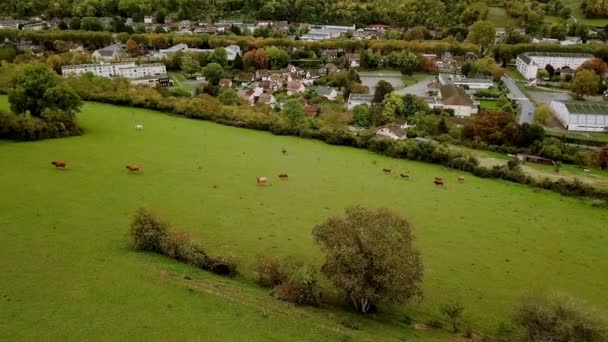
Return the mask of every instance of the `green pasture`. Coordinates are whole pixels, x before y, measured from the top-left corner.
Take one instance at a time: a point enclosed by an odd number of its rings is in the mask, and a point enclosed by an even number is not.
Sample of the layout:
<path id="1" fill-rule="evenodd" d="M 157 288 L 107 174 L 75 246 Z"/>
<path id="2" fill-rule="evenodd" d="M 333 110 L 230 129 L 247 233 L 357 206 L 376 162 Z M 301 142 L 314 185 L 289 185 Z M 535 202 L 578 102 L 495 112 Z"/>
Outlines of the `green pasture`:
<path id="1" fill-rule="evenodd" d="M 585 201 L 498 180 L 480 179 L 467 174 L 464 184 L 455 181 L 461 173 L 435 165 L 387 158 L 363 150 L 333 146 L 313 141 L 180 118 L 152 111 L 87 102 L 78 118 L 85 130 L 84 136 L 25 143 L 0 141 L 0 237 L 0 340 L 200 340 L 215 341 L 370 340 L 452 340 L 450 333 L 433 331 L 413 331 L 406 317 L 418 322 L 438 317 L 438 305 L 456 299 L 464 304 L 466 320 L 476 328 L 494 330 L 507 316 L 515 299 L 528 291 L 556 291 L 574 296 L 607 314 L 608 234 L 608 210 L 593 207 Z M 355 204 L 390 207 L 411 220 L 424 263 L 424 300 L 399 307 L 382 306 L 382 312 L 365 319 L 338 308 L 300 308 L 275 300 L 252 283 L 254 258 L 259 254 L 290 256 L 320 266 L 323 254 L 310 236 L 313 226 Z M 133 251 L 127 234 L 129 215 L 140 206 L 149 207 L 181 229 L 189 230 L 213 254 L 233 254 L 240 262 L 242 275 L 235 279 L 221 278 L 162 257 Z M 352 330 L 340 324 L 346 316 L 360 323 L 360 330 Z M 128 174 L 124 168 L 128 163 L 142 166 L 143 174 Z M 436 175 L 448 181 L 445 189 L 434 187 L 431 181 Z M 66 160 L 68 170 L 54 170 L 51 160 Z M 255 177 L 266 176 L 272 180 L 268 186 L 256 186 Z M 278 181 L 278 173 L 289 173 L 289 181 Z M 398 172 L 410 172 L 411 180 L 400 179 Z M 0 97 L 0 109 L 7 109 L 6 97 Z M 393 168 L 393 175 L 382 174 L 382 168 Z M 144 124 L 144 131 L 134 130 L 137 123 Z M 325 290 L 326 297 L 335 298 L 330 291 Z"/>
<path id="2" fill-rule="evenodd" d="M 480 109 L 485 110 L 498 110 L 497 101 L 493 100 L 480 100 Z"/>

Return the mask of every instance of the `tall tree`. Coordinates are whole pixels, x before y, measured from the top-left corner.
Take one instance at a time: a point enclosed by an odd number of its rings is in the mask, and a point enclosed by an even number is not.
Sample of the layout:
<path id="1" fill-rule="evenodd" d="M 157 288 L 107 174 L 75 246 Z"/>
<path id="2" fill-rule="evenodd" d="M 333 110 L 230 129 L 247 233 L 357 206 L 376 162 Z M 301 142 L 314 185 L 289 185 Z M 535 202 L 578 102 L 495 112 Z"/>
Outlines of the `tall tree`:
<path id="1" fill-rule="evenodd" d="M 46 66 L 41 64 L 28 64 L 19 68 L 14 77 L 10 83 L 9 94 L 9 100 L 12 111 L 18 114 L 24 114 L 29 112 L 31 116 L 40 117 L 44 115 L 46 111 L 58 111 L 70 114 L 76 113 L 82 104 L 80 98 L 73 89 L 66 84 L 64 80 Z"/>
<path id="2" fill-rule="evenodd" d="M 413 297 L 422 295 L 420 284 L 423 274 L 423 268 L 419 252 L 413 245 L 412 229 L 407 220 L 386 208 L 372 209 L 360 207 L 349 207 L 344 216 L 333 217 L 313 229 L 313 235 L 316 241 L 321 244 L 327 255 L 321 270 L 336 289 L 343 293 L 352 306 L 359 312 L 366 313 L 382 303 L 403 303 Z"/>
<path id="3" fill-rule="evenodd" d="M 576 73 L 572 86 L 571 90 L 575 93 L 577 97 L 582 98 L 585 96 L 593 95 L 597 94 L 600 88 L 600 77 L 590 70 L 581 70 Z"/>
<path id="4" fill-rule="evenodd" d="M 300 125 L 304 122 L 305 118 L 304 109 L 303 105 L 295 99 L 291 99 L 286 102 L 282 112 L 283 116 L 291 127 L 296 127 Z"/>
<path id="5" fill-rule="evenodd" d="M 469 27 L 469 31 L 466 40 L 470 43 L 479 45 L 485 48 L 489 47 L 493 43 L 495 35 L 495 29 L 493 24 L 487 21 L 478 21 Z"/>
<path id="6" fill-rule="evenodd" d="M 384 100 L 385 96 L 393 92 L 393 86 L 389 82 L 382 80 L 381 80 L 376 84 L 375 89 L 375 91 L 374 96 L 371 102 L 376 104 L 380 103 Z"/>
<path id="7" fill-rule="evenodd" d="M 210 63 L 204 68 L 203 69 L 203 73 L 209 83 L 214 86 L 218 85 L 220 79 L 222 78 L 223 74 L 223 70 L 222 66 L 216 63 Z"/>

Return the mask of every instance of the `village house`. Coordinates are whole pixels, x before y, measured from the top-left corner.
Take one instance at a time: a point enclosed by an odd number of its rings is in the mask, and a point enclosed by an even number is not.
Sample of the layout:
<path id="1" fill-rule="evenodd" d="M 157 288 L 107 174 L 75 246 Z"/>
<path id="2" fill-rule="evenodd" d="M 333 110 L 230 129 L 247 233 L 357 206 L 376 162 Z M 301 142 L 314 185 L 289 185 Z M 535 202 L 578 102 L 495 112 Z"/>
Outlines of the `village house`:
<path id="1" fill-rule="evenodd" d="M 112 45 L 96 50 L 92 53 L 92 57 L 94 60 L 105 61 L 116 61 L 120 59 L 124 52 L 123 45 L 122 43 L 117 43 Z"/>
<path id="2" fill-rule="evenodd" d="M 428 83 L 426 87 L 426 91 L 430 96 L 434 96 L 438 95 L 440 87 L 441 87 L 441 83 L 434 81 L 429 83 Z"/>
<path id="3" fill-rule="evenodd" d="M 391 123 L 380 127 L 375 131 L 377 136 L 383 137 L 395 140 L 400 140 L 407 139 L 407 133 L 406 128 L 408 127 L 407 124 L 401 125 L 395 123 Z"/>
<path id="4" fill-rule="evenodd" d="M 350 68 L 356 68 L 360 67 L 360 54 L 358 53 L 346 53 L 345 56 L 346 61 L 347 61 Z"/>
<path id="5" fill-rule="evenodd" d="M 337 58 L 338 56 L 338 49 L 324 49 L 320 51 L 320 56 L 328 60 L 333 60 Z"/>
<path id="6" fill-rule="evenodd" d="M 427 102 L 431 108 L 449 109 L 453 110 L 455 116 L 469 116 L 478 112 L 478 107 L 472 98 L 462 87 L 451 84 L 440 86 L 438 97 L 429 102 Z"/>
<path id="7" fill-rule="evenodd" d="M 252 85 L 255 80 L 255 74 L 250 72 L 240 72 L 234 80 L 237 83 L 242 86 L 248 86 Z"/>
<path id="8" fill-rule="evenodd" d="M 153 24 L 153 17 L 151 16 L 144 16 L 144 24 L 149 25 Z"/>
<path id="9" fill-rule="evenodd" d="M 324 67 L 326 72 L 324 73 L 329 76 L 336 74 L 338 71 L 338 67 L 333 63 L 326 63 Z"/>
<path id="10" fill-rule="evenodd" d="M 373 99 L 373 95 L 367 94 L 357 94 L 351 93 L 349 96 L 347 103 L 347 108 L 348 110 L 352 110 L 355 106 L 359 105 L 364 104 L 371 106 L 372 101 Z"/>
<path id="11" fill-rule="evenodd" d="M 289 96 L 300 93 L 305 92 L 305 86 L 299 81 L 288 81 L 286 88 L 288 97 Z"/>
<path id="12" fill-rule="evenodd" d="M 336 98 L 338 94 L 335 88 L 330 87 L 326 86 L 317 86 L 315 89 L 315 93 L 318 95 L 323 97 L 330 101 L 334 101 Z"/>
<path id="13" fill-rule="evenodd" d="M 263 81 L 270 80 L 270 76 L 271 74 L 269 70 L 265 69 L 257 69 L 255 73 L 255 79 L 258 81 Z"/>
<path id="14" fill-rule="evenodd" d="M 276 104 L 276 100 L 274 96 L 272 94 L 268 93 L 263 93 L 256 99 L 258 100 L 254 103 L 262 104 L 266 105 L 270 107 L 274 107 Z"/>
<path id="15" fill-rule="evenodd" d="M 321 107 L 318 105 L 313 104 L 309 105 L 305 105 L 304 110 L 305 115 L 308 117 L 314 118 L 318 117 L 321 111 Z"/>
<path id="16" fill-rule="evenodd" d="M 229 79 L 227 79 L 223 78 L 225 79 L 220 79 L 218 85 L 222 88 L 230 88 L 232 85 L 232 81 Z"/>

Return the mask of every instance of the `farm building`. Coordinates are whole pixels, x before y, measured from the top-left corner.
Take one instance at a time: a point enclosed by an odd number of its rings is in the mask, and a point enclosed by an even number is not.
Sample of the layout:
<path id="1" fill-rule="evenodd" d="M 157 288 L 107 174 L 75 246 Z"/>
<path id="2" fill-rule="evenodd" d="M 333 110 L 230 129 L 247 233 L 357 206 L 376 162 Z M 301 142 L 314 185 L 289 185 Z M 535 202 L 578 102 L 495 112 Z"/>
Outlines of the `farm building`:
<path id="1" fill-rule="evenodd" d="M 551 109 L 556 117 L 562 124 L 566 128 L 571 131 L 579 131 L 602 132 L 608 130 L 608 103 L 600 102 L 572 101 L 560 101 L 556 100 L 551 102 Z"/>
<path id="2" fill-rule="evenodd" d="M 582 65 L 585 62 L 593 58 L 593 55 L 581 53 L 564 53 L 542 52 L 529 52 L 517 55 L 516 64 L 517 70 L 527 79 L 536 79 L 538 69 L 544 69 L 547 65 L 551 65 L 556 70 L 567 66 L 572 69 L 576 69 Z"/>

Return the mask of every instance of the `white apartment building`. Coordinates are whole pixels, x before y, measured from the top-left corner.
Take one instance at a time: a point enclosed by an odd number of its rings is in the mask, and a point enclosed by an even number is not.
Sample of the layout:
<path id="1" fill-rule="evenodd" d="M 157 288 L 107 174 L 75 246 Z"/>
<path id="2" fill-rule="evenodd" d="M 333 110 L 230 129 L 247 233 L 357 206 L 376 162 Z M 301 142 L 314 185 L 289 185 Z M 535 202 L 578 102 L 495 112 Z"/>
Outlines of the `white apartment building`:
<path id="1" fill-rule="evenodd" d="M 557 119 L 570 131 L 604 132 L 608 129 L 608 103 L 602 102 L 572 101 L 561 101 L 555 100 L 551 102 L 550 107 Z"/>
<path id="2" fill-rule="evenodd" d="M 567 66 L 572 69 L 577 69 L 585 62 L 593 58 L 593 55 L 581 53 L 563 53 L 541 52 L 528 52 L 517 55 L 516 64 L 517 70 L 527 79 L 536 79 L 538 69 L 543 69 L 548 65 L 550 65 L 557 70 Z"/>
<path id="3" fill-rule="evenodd" d="M 165 65 L 161 63 L 157 63 L 137 65 L 133 62 L 127 62 L 123 63 L 93 64 L 70 65 L 62 67 L 62 74 L 65 78 L 70 75 L 81 75 L 85 73 L 90 72 L 97 76 L 106 77 L 110 78 L 120 76 L 131 79 L 155 76 L 162 76 L 166 75 L 166 69 Z"/>

